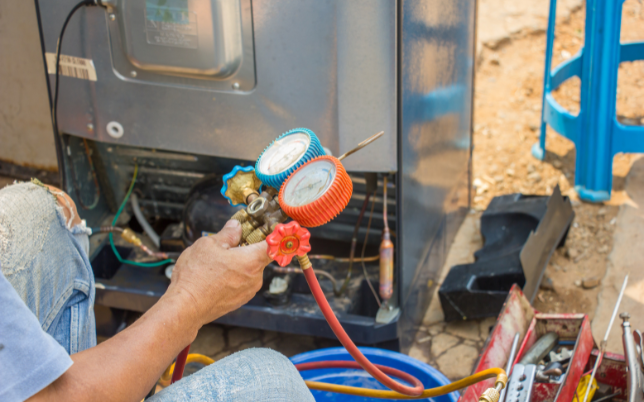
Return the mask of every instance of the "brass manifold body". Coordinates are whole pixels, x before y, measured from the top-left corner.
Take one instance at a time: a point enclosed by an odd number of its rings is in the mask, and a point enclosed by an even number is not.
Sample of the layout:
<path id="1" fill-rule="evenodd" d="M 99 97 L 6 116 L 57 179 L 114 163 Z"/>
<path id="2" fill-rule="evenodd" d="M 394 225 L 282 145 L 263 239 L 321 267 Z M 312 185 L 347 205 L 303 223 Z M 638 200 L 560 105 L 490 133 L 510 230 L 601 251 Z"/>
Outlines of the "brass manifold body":
<path id="1" fill-rule="evenodd" d="M 246 200 L 247 206 L 234 214 L 231 219 L 239 221 L 242 226 L 242 237 L 239 245 L 247 245 L 257 243 L 264 240 L 274 229 L 276 225 L 285 221 L 288 217 L 282 210 L 278 202 L 278 191 L 271 187 L 267 187 L 261 193 L 253 192 L 247 195 Z"/>

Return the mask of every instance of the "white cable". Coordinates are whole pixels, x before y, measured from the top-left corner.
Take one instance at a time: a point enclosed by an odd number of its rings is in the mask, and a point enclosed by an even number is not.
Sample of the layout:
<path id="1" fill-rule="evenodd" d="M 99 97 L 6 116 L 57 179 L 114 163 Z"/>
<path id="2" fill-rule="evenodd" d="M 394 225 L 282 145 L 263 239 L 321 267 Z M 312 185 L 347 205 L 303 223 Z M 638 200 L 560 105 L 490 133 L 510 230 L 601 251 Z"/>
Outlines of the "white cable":
<path id="1" fill-rule="evenodd" d="M 131 204 L 133 212 L 139 224 L 140 224 L 144 231 L 152 241 L 157 248 L 161 247 L 160 246 L 160 240 L 159 236 L 150 225 L 145 218 L 141 210 L 138 202 L 138 198 L 135 193 L 132 193 L 130 197 Z"/>

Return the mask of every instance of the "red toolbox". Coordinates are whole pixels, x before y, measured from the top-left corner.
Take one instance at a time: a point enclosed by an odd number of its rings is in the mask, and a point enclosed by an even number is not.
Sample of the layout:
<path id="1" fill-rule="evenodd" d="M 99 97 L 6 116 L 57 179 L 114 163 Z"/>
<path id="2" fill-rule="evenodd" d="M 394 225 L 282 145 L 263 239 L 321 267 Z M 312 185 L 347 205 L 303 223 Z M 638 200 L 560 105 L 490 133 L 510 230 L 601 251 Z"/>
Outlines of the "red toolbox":
<path id="1" fill-rule="evenodd" d="M 568 402 L 572 401 L 580 379 L 587 368 L 594 344 L 588 316 L 584 314 L 542 314 L 535 310 L 524 296 L 519 287 L 515 285 L 511 290 L 494 327 L 484 346 L 474 370 L 476 372 L 495 367 L 505 367 L 509 356 L 513 339 L 516 333 L 520 333 L 520 345 L 515 362 L 516 364 L 521 358 L 540 337 L 549 332 L 556 332 L 559 336 L 559 341 L 569 343 L 573 348 L 572 356 L 567 370 L 560 384 L 552 383 L 535 382 L 530 402 Z M 466 388 L 458 402 L 476 402 L 485 389 L 494 386 L 494 378 Z"/>

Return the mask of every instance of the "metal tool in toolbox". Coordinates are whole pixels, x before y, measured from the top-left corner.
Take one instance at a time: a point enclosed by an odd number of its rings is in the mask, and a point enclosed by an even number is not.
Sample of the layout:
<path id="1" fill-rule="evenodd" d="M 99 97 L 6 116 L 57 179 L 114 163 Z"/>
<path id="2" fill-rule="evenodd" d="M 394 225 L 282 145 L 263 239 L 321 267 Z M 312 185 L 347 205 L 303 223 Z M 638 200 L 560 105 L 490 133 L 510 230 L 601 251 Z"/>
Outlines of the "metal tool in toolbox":
<path id="1" fill-rule="evenodd" d="M 515 357 L 518 350 L 519 342 L 520 338 L 520 334 L 517 332 L 514 337 L 510 351 L 510 355 L 507 362 L 505 369 L 507 375 L 511 375 Z M 512 378 L 510 376 L 510 381 L 506 387 L 502 390 L 500 395 L 499 402 L 504 402 L 506 394 Z"/>
<path id="2" fill-rule="evenodd" d="M 623 321 L 622 326 L 623 330 L 623 334 L 622 338 L 624 347 L 625 357 L 628 369 L 627 380 L 628 402 L 640 402 L 644 401 L 644 351 L 642 347 L 642 335 L 640 331 L 632 329 L 629 321 L 630 317 L 630 313 L 623 313 L 619 315 Z"/>
<path id="3" fill-rule="evenodd" d="M 511 402 L 527 402 L 531 401 L 532 390 L 534 385 L 536 372 L 536 365 L 532 364 L 528 364 L 526 365 L 518 363 L 513 366 L 512 373 L 508 386 L 506 401 Z"/>
<path id="4" fill-rule="evenodd" d="M 644 395 L 644 339 L 639 331 L 631 327 L 628 313 L 622 313 L 623 340 L 625 351 L 625 356 L 597 349 L 592 338 L 588 317 L 581 314 L 542 314 L 532 308 L 518 286 L 514 286 L 511 290 L 495 326 L 485 344 L 474 372 L 478 372 L 494 366 L 506 363 L 510 374 L 505 402 L 515 402 L 510 398 L 517 396 L 523 398 L 528 396 L 515 394 L 511 397 L 509 393 L 521 383 L 525 388 L 528 377 L 522 382 L 514 375 L 518 367 L 525 372 L 527 365 L 518 366 L 523 363 L 533 363 L 536 358 L 543 358 L 542 363 L 547 363 L 540 372 L 550 378 L 538 379 L 539 367 L 535 367 L 531 393 L 528 400 L 535 402 L 558 402 L 583 401 L 584 393 L 576 390 L 583 376 L 587 384 L 593 384 L 593 378 L 589 375 L 593 369 L 599 387 L 595 393 L 594 401 L 613 401 L 642 402 Z M 556 346 L 544 357 L 538 355 L 536 346 L 550 332 L 555 332 L 560 336 Z M 485 382 L 469 387 L 458 402 L 474 402 L 477 398 L 476 393 L 485 387 Z M 513 356 L 510 340 L 518 332 L 522 338 L 518 359 Z M 562 372 L 560 376 L 548 372 L 548 367 L 553 363 L 561 364 Z M 618 309 L 620 296 L 614 309 Z M 524 361 L 531 354 L 534 358 Z"/>
<path id="5" fill-rule="evenodd" d="M 626 275 L 621 289 L 614 307 L 605 335 L 600 344 L 600 348 L 599 357 L 594 366 L 590 378 L 589 385 L 595 377 L 599 364 L 601 364 L 607 343 L 608 337 L 617 313 L 620 304 L 628 282 L 628 275 Z M 583 399 L 583 402 L 586 402 L 590 391 L 590 386 L 586 388 L 586 393 Z"/>
<path id="6" fill-rule="evenodd" d="M 511 340 L 518 331 L 521 337 L 519 351 L 514 359 L 506 396 L 506 402 L 516 402 L 511 398 L 519 396 L 533 402 L 570 402 L 574 396 L 579 381 L 585 371 L 594 342 L 592 338 L 589 318 L 583 314 L 541 314 L 533 308 L 516 284 L 511 290 L 498 318 L 495 326 L 484 346 L 473 372 L 478 372 L 488 368 L 507 364 L 511 353 Z M 561 375 L 555 372 L 548 372 L 548 366 L 551 362 L 550 351 L 558 355 L 564 355 L 563 348 L 571 350 L 571 357 L 566 361 L 561 362 Z M 477 394 L 489 384 L 481 383 L 469 387 L 461 397 L 460 402 L 475 402 L 478 398 Z M 515 377 L 518 368 L 531 375 L 520 381 L 521 376 Z M 511 394 L 519 385 L 523 386 L 523 394 Z M 536 378 L 538 371 L 547 378 Z M 530 391 L 530 395 L 525 391 L 528 384 Z"/>

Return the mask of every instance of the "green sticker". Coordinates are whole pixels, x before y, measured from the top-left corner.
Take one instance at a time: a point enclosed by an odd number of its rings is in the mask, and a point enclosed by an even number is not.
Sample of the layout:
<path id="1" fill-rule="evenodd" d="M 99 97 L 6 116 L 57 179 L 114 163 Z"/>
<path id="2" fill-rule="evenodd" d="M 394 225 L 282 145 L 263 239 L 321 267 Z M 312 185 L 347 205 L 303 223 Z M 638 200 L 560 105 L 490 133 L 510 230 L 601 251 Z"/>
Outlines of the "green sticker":
<path id="1" fill-rule="evenodd" d="M 146 17 L 148 21 L 162 22 L 178 24 L 189 24 L 189 17 L 188 0 L 146 0 Z"/>

